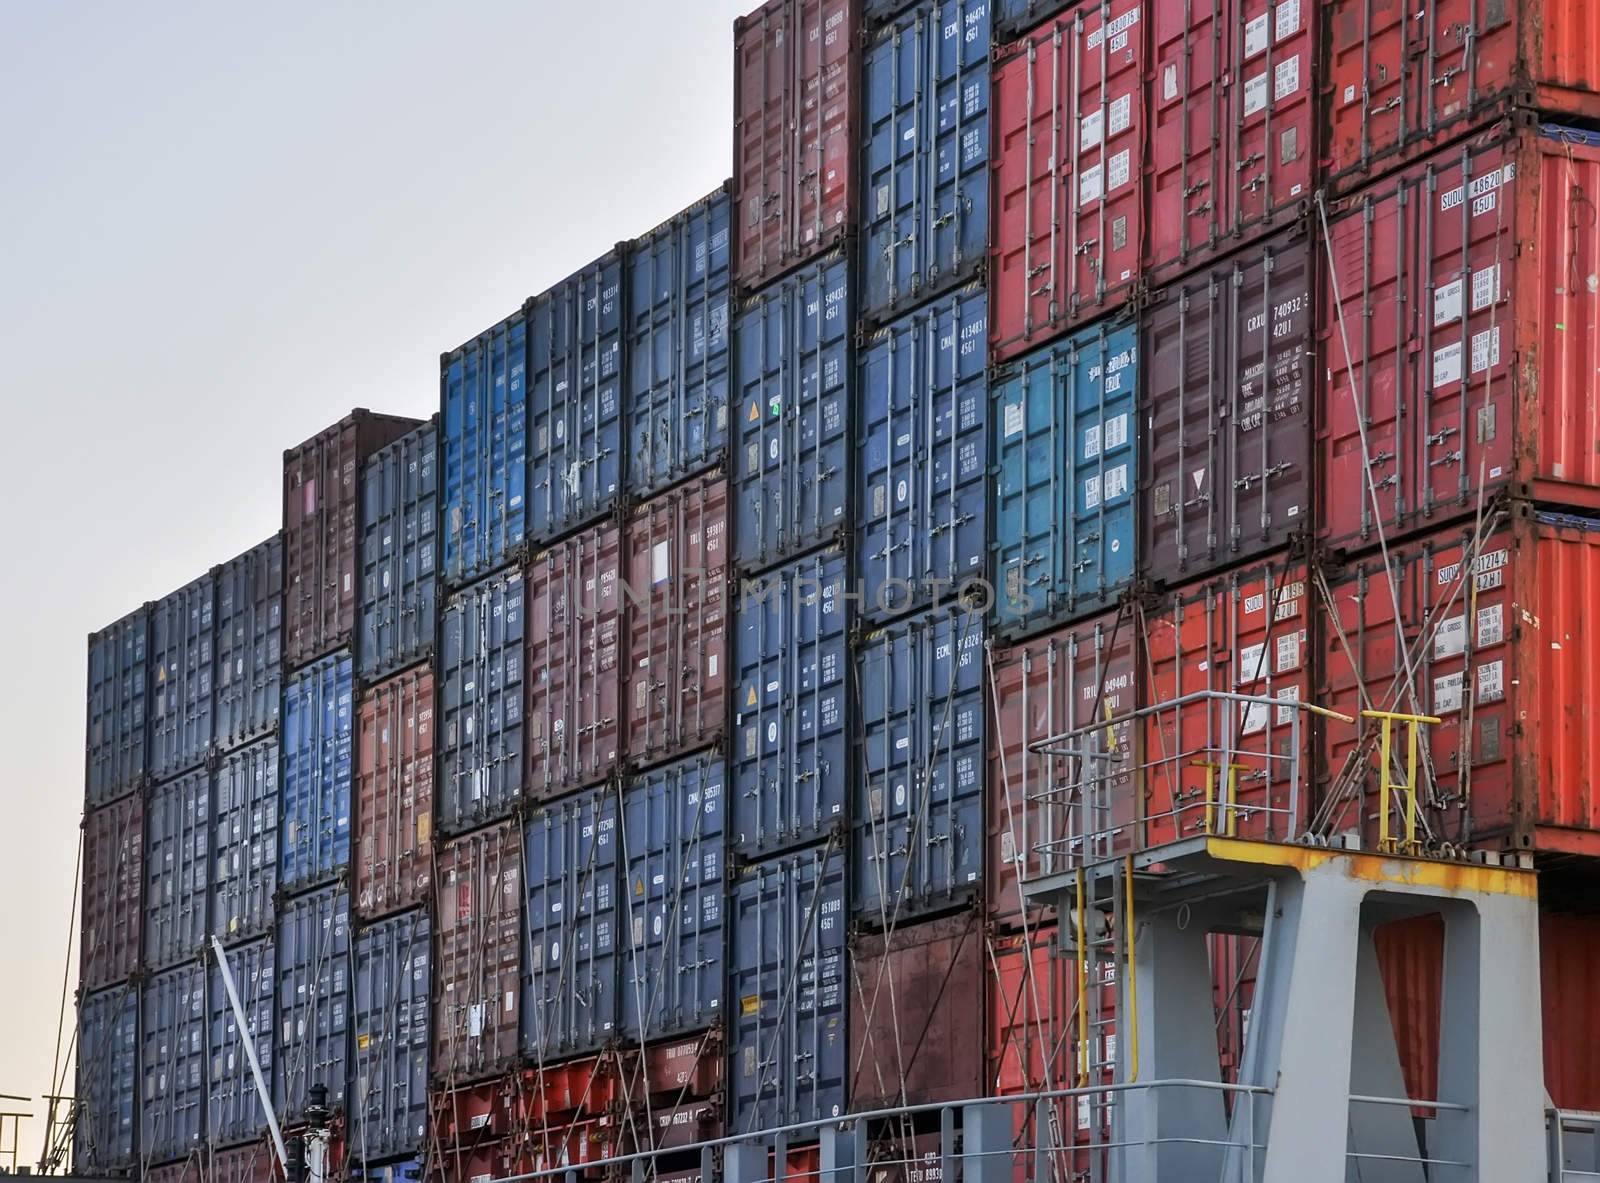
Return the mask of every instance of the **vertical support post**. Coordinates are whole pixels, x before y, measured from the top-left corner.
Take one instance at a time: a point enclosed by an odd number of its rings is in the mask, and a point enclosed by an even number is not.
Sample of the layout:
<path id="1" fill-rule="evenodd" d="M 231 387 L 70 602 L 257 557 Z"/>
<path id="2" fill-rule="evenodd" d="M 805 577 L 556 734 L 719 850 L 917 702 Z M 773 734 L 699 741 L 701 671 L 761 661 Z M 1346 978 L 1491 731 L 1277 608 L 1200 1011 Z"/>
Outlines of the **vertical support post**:
<path id="1" fill-rule="evenodd" d="M 761 1140 L 750 1140 L 727 1145 L 724 1150 L 724 1171 L 725 1183 L 762 1183 L 769 1178 L 769 1157 L 767 1145 Z M 710 1164 L 703 1163 L 703 1173 L 709 1169 Z"/>
<path id="2" fill-rule="evenodd" d="M 962 1183 L 1014 1183 L 1012 1133 L 1013 1104 L 1001 1101 L 967 1105 L 962 1112 L 963 1149 L 962 1160 Z M 1042 1146 L 1047 1140 L 1046 1129 L 1035 1130 L 1035 1143 Z M 1034 1183 L 1046 1183 L 1046 1179 L 1037 1179 Z"/>
<path id="3" fill-rule="evenodd" d="M 855 1129 L 845 1130 L 834 1124 L 821 1130 L 819 1136 L 819 1183 L 852 1183 L 856 1164 L 855 1151 Z M 855 1123 L 864 1129 L 865 1123 Z"/>

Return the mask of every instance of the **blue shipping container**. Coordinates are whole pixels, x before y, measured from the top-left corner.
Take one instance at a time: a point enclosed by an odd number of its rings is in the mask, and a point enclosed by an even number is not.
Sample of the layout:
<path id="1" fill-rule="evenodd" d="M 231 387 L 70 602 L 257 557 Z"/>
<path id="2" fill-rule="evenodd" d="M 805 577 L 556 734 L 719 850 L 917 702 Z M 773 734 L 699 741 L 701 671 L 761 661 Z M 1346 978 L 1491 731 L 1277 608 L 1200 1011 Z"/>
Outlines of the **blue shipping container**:
<path id="1" fill-rule="evenodd" d="M 527 335 L 525 318 L 521 310 L 441 359 L 441 375 L 444 561 L 446 579 L 457 585 L 500 567 L 525 538 L 527 522 Z"/>
<path id="2" fill-rule="evenodd" d="M 212 742 L 213 678 L 215 655 L 216 578 L 210 573 L 155 602 L 151 608 L 150 773 L 155 780 L 165 779 L 202 763 Z"/>
<path id="3" fill-rule="evenodd" d="M 995 7 L 994 21 L 996 32 L 996 40 L 1002 42 L 1019 36 L 1070 4 L 1073 0 L 993 0 Z"/>
<path id="4" fill-rule="evenodd" d="M 848 525 L 852 416 L 854 312 L 850 301 L 850 263 L 837 252 L 782 279 L 748 300 L 738 315 L 735 337 L 738 352 L 737 397 L 733 410 L 735 438 L 732 446 L 736 565 L 744 572 L 759 571 L 829 540 Z"/>
<path id="5" fill-rule="evenodd" d="M 201 768 L 152 789 L 146 802 L 144 870 L 146 878 L 143 930 L 145 969 L 161 969 L 201 954 L 206 945 L 211 923 L 210 897 L 211 773 Z"/>
<path id="6" fill-rule="evenodd" d="M 725 982 L 723 908 L 726 869 L 725 762 L 719 753 L 704 753 L 631 777 L 623 791 L 620 842 L 623 935 L 621 1026 L 623 1036 L 650 1041 L 707 1028 L 719 1020 Z"/>
<path id="7" fill-rule="evenodd" d="M 853 901 L 855 914 L 872 925 L 887 927 L 892 921 L 942 907 L 977 892 L 982 886 L 986 825 L 983 802 L 986 743 L 983 616 L 978 612 L 930 612 L 886 626 L 866 638 L 857 656 L 864 759 L 853 803 Z"/>
<path id="8" fill-rule="evenodd" d="M 431 1030 L 430 1013 L 430 927 L 427 910 L 420 909 L 384 919 L 363 929 L 356 938 L 354 968 L 354 1069 L 349 1107 L 348 1146 L 350 1158 L 364 1162 L 422 1151 L 428 1111 L 427 1090 Z"/>
<path id="9" fill-rule="evenodd" d="M 211 964 L 207 1005 L 209 1018 L 208 1137 L 213 1145 L 224 1146 L 259 1138 L 267 1126 L 245 1049 L 245 1038 L 252 1042 L 262 1072 L 270 1087 L 273 1077 L 275 970 L 274 944 L 270 937 L 228 951 L 228 963 L 246 1020 L 243 1038 L 219 966 Z"/>
<path id="10" fill-rule="evenodd" d="M 140 1153 L 145 1162 L 158 1162 L 181 1157 L 200 1146 L 205 1138 L 207 1037 L 205 996 L 207 971 L 199 960 L 151 978 L 143 986 L 140 1048 L 141 1098 Z"/>
<path id="11" fill-rule="evenodd" d="M 489 578 L 454 595 L 447 605 L 442 623 L 440 701 L 443 725 L 435 810 L 442 832 L 457 833 L 511 813 L 520 798 L 522 769 L 524 668 L 524 579 L 519 572 Z"/>
<path id="12" fill-rule="evenodd" d="M 644 497 L 721 461 L 726 451 L 729 381 L 731 279 L 728 188 L 727 184 L 631 244 L 627 254 L 629 309 L 626 348 L 628 360 L 628 491 Z"/>
<path id="13" fill-rule="evenodd" d="M 284 710 L 281 857 L 280 884 L 287 893 L 300 890 L 335 878 L 349 864 L 351 797 L 353 766 L 353 703 L 352 660 L 342 652 L 322 659 L 293 675 L 286 683 Z"/>
<path id="14" fill-rule="evenodd" d="M 214 735 L 217 747 L 229 750 L 277 729 L 281 705 L 283 598 L 283 552 L 281 535 L 276 536 L 221 565 L 217 575 L 215 708 Z"/>
<path id="15" fill-rule="evenodd" d="M 523 995 L 521 1042 L 523 1054 L 541 1063 L 599 1050 L 615 1033 L 618 1020 L 617 876 L 618 869 L 616 792 L 604 790 L 581 793 L 535 810 L 525 824 Z"/>
<path id="16" fill-rule="evenodd" d="M 864 156 L 863 313 L 869 320 L 890 317 L 977 273 L 987 260 L 989 171 L 990 0 L 943 0 L 918 4 L 880 32 L 863 59 L 863 152 Z"/>
<path id="17" fill-rule="evenodd" d="M 733 694 L 732 778 L 733 790 L 732 838 L 741 855 L 759 854 L 816 840 L 844 817 L 850 774 L 847 702 L 850 671 L 846 645 L 850 627 L 846 551 L 836 545 L 760 575 L 740 580 Z"/>
<path id="18" fill-rule="evenodd" d="M 529 445 L 529 537 L 537 541 L 550 541 L 592 521 L 614 507 L 621 489 L 623 348 L 622 265 L 615 250 L 530 301 L 523 307 L 528 323 Z"/>
<path id="19" fill-rule="evenodd" d="M 975 285 L 949 295 L 895 322 L 871 337 L 862 357 L 860 460 L 861 492 L 857 507 L 857 559 L 864 617 L 880 619 L 933 603 L 950 601 L 964 582 L 984 577 L 987 532 L 988 394 L 986 374 L 987 296 Z"/>
<path id="20" fill-rule="evenodd" d="M 227 945 L 271 931 L 278 880 L 279 840 L 279 742 L 273 738 L 223 755 L 214 781 L 215 822 L 211 846 L 214 868 L 211 876 L 212 904 L 211 930 Z"/>
<path id="21" fill-rule="evenodd" d="M 432 652 L 437 620 L 437 529 L 436 429 L 429 423 L 383 448 L 367 461 L 362 473 L 362 578 L 359 660 L 362 678 L 372 680 L 411 664 Z"/>
<path id="22" fill-rule="evenodd" d="M 73 1165 L 75 1174 L 89 1177 L 135 1164 L 138 1103 L 138 989 L 125 984 L 83 997 L 79 1005 L 76 1063 L 76 1091 L 77 1113 L 73 1131 Z"/>
<path id="23" fill-rule="evenodd" d="M 1102 323 L 1000 368 L 993 383 L 994 524 L 990 565 L 997 625 L 1012 633 L 1091 612 L 1109 605 L 1134 578 L 1137 552 L 1135 528 L 1137 338 L 1136 325 Z"/>
<path id="24" fill-rule="evenodd" d="M 276 1023 L 274 1096 L 280 1119 L 291 1123 L 303 1117 L 311 1084 L 325 1084 L 330 1108 L 343 1109 L 347 1088 L 351 990 L 348 894 L 341 888 L 329 888 L 285 902 L 279 912 L 276 945 Z"/>
<path id="25" fill-rule="evenodd" d="M 149 673 L 149 609 L 147 605 L 88 637 L 86 803 L 92 807 L 106 804 L 137 787 L 147 774 L 146 713 Z"/>
<path id="26" fill-rule="evenodd" d="M 425 1172 L 422 1159 L 412 1158 L 391 1163 L 369 1166 L 354 1162 L 349 1166 L 349 1178 L 357 1183 L 423 1183 Z"/>
<path id="27" fill-rule="evenodd" d="M 730 1043 L 728 1133 L 750 1132 L 793 1123 L 823 1121 L 845 1111 L 847 1062 L 846 1023 L 850 1005 L 846 952 L 845 865 L 843 853 L 831 842 L 743 868 L 735 888 L 729 983 Z"/>

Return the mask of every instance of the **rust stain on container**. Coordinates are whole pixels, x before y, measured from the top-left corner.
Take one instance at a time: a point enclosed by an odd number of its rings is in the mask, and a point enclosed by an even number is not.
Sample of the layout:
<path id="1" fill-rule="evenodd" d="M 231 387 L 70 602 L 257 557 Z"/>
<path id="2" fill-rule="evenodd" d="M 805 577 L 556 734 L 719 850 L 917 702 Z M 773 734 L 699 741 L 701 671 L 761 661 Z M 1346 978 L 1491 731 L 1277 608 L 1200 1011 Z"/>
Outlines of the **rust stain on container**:
<path id="1" fill-rule="evenodd" d="M 435 956 L 434 1045 L 432 1071 L 437 1080 L 466 1079 L 505 1070 L 516 1062 L 518 1053 L 522 899 L 522 830 L 516 822 L 504 822 L 444 844 L 437 860 L 438 892 Z"/>
<path id="2" fill-rule="evenodd" d="M 434 676 L 429 666 L 419 666 L 392 677 L 368 689 L 360 701 L 356 819 L 356 912 L 367 920 L 424 902 L 431 895 L 433 854 L 434 750 Z"/>
<path id="3" fill-rule="evenodd" d="M 86 990 L 98 989 L 129 978 L 141 964 L 144 872 L 144 800 L 136 794 L 90 812 L 84 818 L 82 909 L 80 936 L 80 986 Z"/>

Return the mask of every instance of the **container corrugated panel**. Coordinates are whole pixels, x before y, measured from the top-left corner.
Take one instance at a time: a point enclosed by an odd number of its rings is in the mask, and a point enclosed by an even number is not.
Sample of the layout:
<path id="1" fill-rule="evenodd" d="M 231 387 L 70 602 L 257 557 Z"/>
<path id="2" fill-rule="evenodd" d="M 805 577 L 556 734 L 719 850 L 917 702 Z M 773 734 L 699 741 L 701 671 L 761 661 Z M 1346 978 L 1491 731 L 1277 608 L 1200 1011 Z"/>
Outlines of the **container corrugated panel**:
<path id="1" fill-rule="evenodd" d="M 221 565 L 217 575 L 215 710 L 214 740 L 222 750 L 232 749 L 277 729 L 281 706 L 283 596 L 283 550 L 281 534 L 276 536 Z"/>
<path id="2" fill-rule="evenodd" d="M 329 1108 L 344 1110 L 350 1063 L 349 1050 L 351 1027 L 351 969 L 348 895 L 342 888 L 331 887 L 284 902 L 279 912 L 276 942 L 277 997 L 274 1093 L 280 1119 L 293 1123 L 304 1115 L 312 1083 L 326 1085 Z"/>
<path id="3" fill-rule="evenodd" d="M 228 964 L 247 1021 L 242 1033 L 228 996 L 219 966 L 211 965 L 207 1006 L 209 1018 L 207 1087 L 209 1096 L 207 1132 L 211 1144 L 224 1146 L 260 1138 L 266 1124 L 245 1048 L 246 1039 L 252 1043 L 263 1075 L 270 1084 L 274 1074 L 274 1008 L 277 979 L 274 941 L 270 937 L 228 951 Z"/>
<path id="4" fill-rule="evenodd" d="M 1051 802 L 1041 796 L 1074 774 L 1070 760 L 1035 750 L 1033 745 L 1108 717 L 1129 715 L 1139 703 L 1138 629 L 1130 613 L 1111 612 L 992 652 L 988 657 L 987 678 L 994 734 L 989 754 L 988 880 L 987 901 L 991 917 L 1001 926 L 1012 927 L 1024 921 L 1018 876 L 1040 873 L 1039 844 L 1048 836 Z M 1131 775 L 1114 772 L 1108 779 L 1108 794 L 1115 799 L 1132 799 Z M 1113 725 L 1113 733 L 1121 751 L 1131 751 L 1132 726 L 1127 720 Z"/>
<path id="5" fill-rule="evenodd" d="M 863 758 L 853 800 L 852 912 L 869 924 L 887 927 L 899 919 L 943 907 L 982 890 L 985 836 L 984 793 L 987 723 L 984 689 L 985 633 L 981 616 L 972 612 L 930 612 L 892 624 L 867 635 L 857 655 Z"/>
<path id="6" fill-rule="evenodd" d="M 132 1166 L 136 1159 L 139 1104 L 138 990 L 126 984 L 82 998 L 78 1012 L 76 1114 L 73 1130 L 73 1167 L 78 1175 L 92 1175 Z"/>
<path id="7" fill-rule="evenodd" d="M 1140 350 L 1144 380 L 1140 403 L 1141 575 L 1153 581 L 1177 582 L 1272 551 L 1310 529 L 1314 489 L 1312 481 L 1314 358 L 1316 340 L 1311 249 L 1303 232 L 1289 231 L 1154 293 L 1140 315 Z"/>
<path id="8" fill-rule="evenodd" d="M 206 972 L 200 961 L 149 978 L 141 989 L 142 1012 L 140 1042 L 141 1105 L 140 1152 L 146 1162 L 158 1162 L 180 1157 L 199 1147 L 205 1138 L 207 1109 L 206 1072 L 207 1051 Z"/>
<path id="9" fill-rule="evenodd" d="M 732 892 L 733 919 L 729 949 L 729 1012 L 728 1129 L 730 1134 L 837 1117 L 845 1111 L 848 1064 L 846 1026 L 850 1005 L 846 942 L 846 865 L 843 853 L 832 842 L 744 867 Z"/>
<path id="10" fill-rule="evenodd" d="M 215 661 L 216 575 L 208 574 L 151 605 L 150 641 L 151 667 L 149 759 L 151 775 L 156 781 L 167 778 L 202 763 L 213 739 L 213 677 Z"/>
<path id="11" fill-rule="evenodd" d="M 1430 1099 L 1438 1097 L 1438 1067 L 1442 994 L 1444 925 L 1439 914 L 1426 914 L 1378 925 L 1371 932 L 1407 1097 Z M 1412 1108 L 1414 1117 L 1432 1116 L 1428 1109 Z"/>
<path id="12" fill-rule="evenodd" d="M 703 753 L 631 778 L 622 791 L 618 857 L 622 889 L 620 920 L 623 926 L 620 1013 L 620 1032 L 633 1039 L 654 1040 L 707 1028 L 721 1019 L 725 980 L 723 907 L 726 891 L 725 762 L 720 754 Z"/>
<path id="13" fill-rule="evenodd" d="M 1600 27 L 1593 6 L 1581 0 L 1538 0 L 1514 5 L 1478 0 L 1438 0 L 1420 9 L 1390 0 L 1334 0 L 1326 6 L 1327 173 L 1343 187 L 1355 187 L 1406 159 L 1509 112 L 1514 105 L 1589 119 L 1600 116 Z"/>
<path id="14" fill-rule="evenodd" d="M 211 877 L 213 917 L 211 929 L 226 945 L 271 931 L 278 883 L 280 793 L 279 788 L 279 743 L 271 739 L 226 754 L 219 764 L 214 785 L 215 821 L 212 844 L 213 872 Z"/>
<path id="15" fill-rule="evenodd" d="M 283 740 L 282 823 L 280 884 L 285 891 L 301 890 L 337 876 L 350 860 L 350 820 L 354 758 L 353 739 L 354 713 L 352 663 L 348 655 L 337 654 L 324 659 L 290 677 L 285 684 Z"/>
<path id="16" fill-rule="evenodd" d="M 1596 998 L 1600 974 L 1600 920 L 1591 914 L 1573 915 L 1545 911 L 1541 916 L 1541 1005 L 1543 1009 L 1544 1055 L 1546 1087 L 1554 1104 L 1565 1109 L 1593 1111 L 1600 1106 L 1600 1072 L 1589 1052 L 1600 1038 L 1600 999 Z"/>
<path id="17" fill-rule="evenodd" d="M 893 316 L 979 272 L 987 260 L 991 0 L 940 0 L 916 5 L 877 34 L 862 61 L 862 117 L 864 209 L 862 219 L 863 315 L 876 320 Z"/>
<path id="18" fill-rule="evenodd" d="M 416 421 L 359 410 L 284 454 L 285 664 L 292 669 L 348 643 L 356 629 L 359 596 L 360 526 L 359 470 L 371 454 L 417 425 Z"/>
<path id="19" fill-rule="evenodd" d="M 144 860 L 145 888 L 143 927 L 144 963 L 147 969 L 162 969 L 201 954 L 207 943 L 211 920 L 210 890 L 211 773 L 198 769 L 151 790 L 146 800 L 144 823 L 146 847 Z"/>
<path id="20" fill-rule="evenodd" d="M 359 666 L 363 679 L 375 678 L 419 660 L 433 652 L 437 618 L 437 564 L 438 490 L 436 460 L 437 432 L 429 423 L 376 452 L 362 470 L 362 535 Z"/>
<path id="21" fill-rule="evenodd" d="M 354 948 L 354 1057 L 347 1134 L 352 1159 L 365 1162 L 423 1150 L 426 1130 L 428 1067 L 431 1036 L 431 950 L 429 918 L 425 909 L 399 914 L 366 927 L 357 935 Z"/>
<path id="22" fill-rule="evenodd" d="M 988 517 L 988 390 L 986 372 L 987 296 L 980 286 L 970 286 L 901 318 L 869 340 L 862 352 L 858 451 L 857 572 L 861 584 L 863 616 L 876 620 L 949 598 L 967 581 L 983 578 Z"/>
<path id="23" fill-rule="evenodd" d="M 143 1183 L 202 1183 L 203 1151 L 196 1150 L 177 1162 L 147 1167 L 143 1173 Z"/>
<path id="24" fill-rule="evenodd" d="M 761 570 L 836 537 L 848 524 L 855 383 L 853 348 L 855 327 L 849 259 L 837 252 L 793 274 L 746 301 L 738 315 L 735 336 L 738 359 L 731 445 L 735 499 L 735 560 L 742 572 Z"/>
<path id="25" fill-rule="evenodd" d="M 726 450 L 731 348 L 730 199 L 727 184 L 629 245 L 627 252 L 628 312 L 626 344 L 628 359 L 628 427 L 627 490 L 645 497 L 723 460 Z"/>
<path id="26" fill-rule="evenodd" d="M 630 762 L 641 766 L 720 740 L 725 730 L 726 633 L 729 593 L 728 546 L 728 484 L 720 474 L 706 474 L 634 509 L 625 527 L 626 578 L 629 601 L 629 658 L 626 691 L 625 745 Z"/>
<path id="27" fill-rule="evenodd" d="M 527 449 L 527 324 L 522 309 L 441 359 L 441 427 L 439 442 L 443 479 L 442 515 L 444 577 L 453 585 L 474 579 L 505 564 L 524 540 L 527 527 L 528 454 Z"/>
<path id="28" fill-rule="evenodd" d="M 435 978 L 432 1073 L 437 1080 L 475 1080 L 508 1069 L 518 1056 L 520 967 L 524 897 L 522 884 L 523 836 L 520 825 L 507 821 L 444 844 L 437 859 L 438 891 L 434 940 Z"/>
<path id="29" fill-rule="evenodd" d="M 1137 415 L 1139 360 L 1136 326 L 1128 322 L 1105 322 L 996 370 L 991 391 L 995 479 L 991 565 L 996 622 L 1002 633 L 1013 634 L 1100 610 L 1115 600 L 1134 578 L 1137 562 L 1137 508 L 1135 496 L 1140 444 Z"/>
<path id="30" fill-rule="evenodd" d="M 1388 540 L 1475 513 L 1481 498 L 1503 490 L 1556 503 L 1600 508 L 1600 407 L 1592 393 L 1600 358 L 1600 292 L 1570 278 L 1600 273 L 1600 231 L 1591 222 L 1588 196 L 1600 190 L 1600 135 L 1555 128 L 1501 127 L 1427 159 L 1351 198 L 1348 212 L 1330 221 L 1332 272 L 1323 289 L 1324 385 L 1320 393 L 1319 445 L 1325 493 L 1318 524 L 1323 540 L 1355 549 L 1377 545 L 1380 525 Z"/>
<path id="31" fill-rule="evenodd" d="M 1070 4 L 1073 0 L 993 0 L 994 6 L 993 20 L 996 42 L 1003 42 L 1042 22 Z"/>
<path id="32" fill-rule="evenodd" d="M 527 566 L 526 581 L 529 686 L 526 710 L 527 792 L 538 801 L 605 779 L 615 770 L 619 757 L 623 700 L 623 625 L 621 593 L 622 535 L 618 523 L 600 523 L 534 555 Z"/>
<path id="33" fill-rule="evenodd" d="M 1422 767 L 1431 768 L 1432 791 L 1421 805 L 1428 832 L 1436 841 L 1592 855 L 1600 853 L 1600 717 L 1575 707 L 1600 695 L 1600 631 L 1592 627 L 1595 588 L 1600 585 L 1600 522 L 1515 509 L 1505 526 L 1487 522 L 1481 537 L 1470 522 L 1389 550 L 1393 584 L 1379 555 L 1329 575 L 1332 605 L 1319 604 L 1322 683 L 1316 702 L 1351 716 L 1364 707 L 1431 714 L 1443 722 L 1421 729 Z M 1369 838 L 1375 838 L 1377 793 L 1370 720 L 1359 727 L 1325 728 L 1324 794 L 1337 794 L 1344 808 L 1333 820 L 1335 830 L 1360 824 L 1351 802 L 1361 803 Z M 1410 657 L 1410 680 L 1395 648 L 1401 636 Z"/>
<path id="34" fill-rule="evenodd" d="M 524 305 L 528 337 L 529 473 L 528 537 L 536 542 L 554 539 L 597 518 L 615 506 L 623 484 L 623 281 L 621 256 L 614 250 Z"/>
<path id="35" fill-rule="evenodd" d="M 396 675 L 366 691 L 360 703 L 355 830 L 355 912 L 368 919 L 424 902 L 431 896 L 433 852 L 434 764 L 434 675 L 425 665 Z"/>
<path id="36" fill-rule="evenodd" d="M 142 950 L 144 863 L 144 799 L 130 797 L 88 813 L 83 822 L 82 922 L 80 931 L 79 984 L 85 990 L 96 990 L 131 976 L 140 966 Z"/>
<path id="37" fill-rule="evenodd" d="M 733 201 L 736 232 L 735 278 L 746 290 L 759 287 L 840 240 L 854 226 L 860 17 L 857 0 L 770 0 L 763 7 L 735 22 Z"/>
<path id="38" fill-rule="evenodd" d="M 852 940 L 850 962 L 852 981 L 850 1103 L 855 1110 L 961 1100 L 985 1094 L 985 1044 L 982 1025 L 972 1020 L 979 1009 L 988 971 L 985 929 L 981 915 L 972 911 L 897 928 L 888 934 L 859 934 Z"/>
<path id="39" fill-rule="evenodd" d="M 88 637 L 86 800 L 91 807 L 107 803 L 138 786 L 147 774 L 147 703 L 149 676 L 149 609 L 147 605 Z"/>
<path id="40" fill-rule="evenodd" d="M 441 831 L 458 833 L 511 812 L 520 796 L 523 765 L 523 725 L 525 652 L 523 575 L 518 571 L 483 580 L 451 597 L 442 619 L 439 706 L 442 728 L 434 811 Z"/>
<path id="41" fill-rule="evenodd" d="M 851 624 L 847 587 L 848 560 L 844 548 L 836 545 L 740 583 L 737 612 L 731 766 L 732 790 L 731 838 L 739 853 L 753 855 L 816 840 L 845 817 L 850 766 L 849 689 L 852 679 L 846 646 Z"/>
<path id="42" fill-rule="evenodd" d="M 617 792 L 609 788 L 580 794 L 533 810 L 525 825 L 526 903 L 521 1045 L 524 1056 L 540 1063 L 597 1050 L 617 1033 L 620 977 L 617 890 L 618 885 Z"/>
<path id="43" fill-rule="evenodd" d="M 276 1155 L 267 1138 L 243 1146 L 211 1152 L 203 1183 L 271 1183 L 279 1177 L 276 1171 Z"/>
<path id="44" fill-rule="evenodd" d="M 426 1173 L 423 1159 L 419 1157 L 405 1159 L 395 1162 L 368 1166 L 362 1164 L 357 1156 L 353 1154 L 349 1177 L 362 1183 L 422 1183 Z"/>

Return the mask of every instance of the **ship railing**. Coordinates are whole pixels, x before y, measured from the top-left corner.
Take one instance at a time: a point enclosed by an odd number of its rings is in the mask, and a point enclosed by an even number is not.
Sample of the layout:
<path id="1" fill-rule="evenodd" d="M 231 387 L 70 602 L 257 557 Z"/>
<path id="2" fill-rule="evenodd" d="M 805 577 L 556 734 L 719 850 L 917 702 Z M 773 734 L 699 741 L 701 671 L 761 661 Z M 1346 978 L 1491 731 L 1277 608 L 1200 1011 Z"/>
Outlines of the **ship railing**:
<path id="1" fill-rule="evenodd" d="M 1549 1177 L 1552 1183 L 1576 1183 L 1581 1180 L 1600 1180 L 1600 1113 L 1551 1107 L 1545 1112 L 1548 1141 Z"/>

